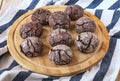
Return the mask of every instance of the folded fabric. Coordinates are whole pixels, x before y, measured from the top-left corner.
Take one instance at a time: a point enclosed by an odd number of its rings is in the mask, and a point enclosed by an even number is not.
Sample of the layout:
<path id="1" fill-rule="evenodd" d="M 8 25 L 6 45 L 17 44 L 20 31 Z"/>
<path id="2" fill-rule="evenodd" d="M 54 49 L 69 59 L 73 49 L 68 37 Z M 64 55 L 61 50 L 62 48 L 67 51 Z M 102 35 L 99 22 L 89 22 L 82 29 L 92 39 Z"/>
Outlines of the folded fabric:
<path id="1" fill-rule="evenodd" d="M 0 11 L 1 16 L 0 17 L 0 81 L 115 81 L 116 78 L 120 69 L 120 63 L 119 65 L 120 59 L 120 54 L 119 56 L 120 50 L 120 29 L 119 25 L 120 21 L 120 0 L 109 0 L 111 1 L 105 0 L 23 0 L 16 6 L 12 5 L 12 4 L 5 10 L 3 14 Z M 86 10 L 97 16 L 105 25 L 109 33 L 110 39 L 110 45 L 107 53 L 103 59 L 97 64 L 88 70 L 82 73 L 75 75 L 63 77 L 57 77 L 44 75 L 35 73 L 27 70 L 21 67 L 12 57 L 7 49 L 6 43 L 7 41 L 7 36 L 9 29 L 9 28 L 18 18 L 29 10 L 41 7 L 41 6 L 54 5 L 69 5 L 71 4 L 77 4 L 81 6 Z M 6 4 L 7 4 L 7 0 L 5 0 L 3 6 Z M 17 1 L 15 0 L 11 0 L 15 3 L 17 3 Z"/>

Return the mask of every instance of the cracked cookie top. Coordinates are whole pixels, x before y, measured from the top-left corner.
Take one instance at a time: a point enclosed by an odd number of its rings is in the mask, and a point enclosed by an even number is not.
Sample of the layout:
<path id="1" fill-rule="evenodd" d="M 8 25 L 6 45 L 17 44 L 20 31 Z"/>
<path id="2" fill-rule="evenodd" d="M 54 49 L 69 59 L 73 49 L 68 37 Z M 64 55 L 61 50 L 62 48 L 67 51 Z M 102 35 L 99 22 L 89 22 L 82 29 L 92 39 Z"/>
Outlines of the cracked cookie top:
<path id="1" fill-rule="evenodd" d="M 20 30 L 20 36 L 24 39 L 28 37 L 33 37 L 31 36 L 40 37 L 41 36 L 43 32 L 43 28 L 41 24 L 38 22 L 28 22 L 30 23 L 26 23 L 24 26 L 23 24 Z"/>
<path id="2" fill-rule="evenodd" d="M 78 38 L 75 40 L 75 45 L 78 50 L 85 53 L 93 52 L 96 48 L 97 47 L 99 42 L 97 36 L 94 34 L 90 32 L 86 32 L 79 34 Z"/>
<path id="3" fill-rule="evenodd" d="M 50 17 L 51 13 L 49 10 L 40 8 L 38 9 L 33 13 L 31 18 L 33 22 L 34 21 L 39 21 L 39 23 L 41 23 L 43 25 L 47 25 L 48 23 L 49 15 Z"/>
<path id="4" fill-rule="evenodd" d="M 41 53 L 42 55 L 43 48 L 43 44 L 40 38 L 36 37 L 29 37 L 27 38 L 23 41 L 22 42 L 20 46 L 21 51 L 25 56 L 30 57 L 35 57 L 40 55 Z"/>
<path id="5" fill-rule="evenodd" d="M 61 11 L 57 11 L 57 12 L 52 13 L 50 17 L 49 18 L 49 25 L 54 29 L 61 28 L 65 29 L 69 29 L 70 27 L 70 19 L 68 15 Z"/>
<path id="6" fill-rule="evenodd" d="M 65 45 L 59 44 L 61 45 L 58 45 L 52 48 L 49 53 L 49 58 L 51 61 L 52 62 L 58 65 L 62 65 L 67 64 L 71 61 L 73 56 L 72 51 L 73 50 L 69 49 L 71 48 Z"/>
<path id="7" fill-rule="evenodd" d="M 53 46 L 60 44 L 65 44 L 69 46 L 71 45 L 72 41 L 72 36 L 71 35 L 67 30 L 63 29 L 57 29 L 53 31 L 52 31 L 49 36 L 48 39 L 50 45 Z"/>
<path id="8" fill-rule="evenodd" d="M 69 15 L 70 19 L 72 20 L 76 20 L 81 17 L 83 16 L 84 12 L 84 10 L 81 6 L 77 5 L 68 5 L 64 12 L 68 15 Z"/>
<path id="9" fill-rule="evenodd" d="M 75 24 L 75 29 L 77 33 L 88 32 L 95 32 L 96 28 L 96 26 L 95 22 L 91 19 L 87 17 L 82 17 L 78 19 Z"/>

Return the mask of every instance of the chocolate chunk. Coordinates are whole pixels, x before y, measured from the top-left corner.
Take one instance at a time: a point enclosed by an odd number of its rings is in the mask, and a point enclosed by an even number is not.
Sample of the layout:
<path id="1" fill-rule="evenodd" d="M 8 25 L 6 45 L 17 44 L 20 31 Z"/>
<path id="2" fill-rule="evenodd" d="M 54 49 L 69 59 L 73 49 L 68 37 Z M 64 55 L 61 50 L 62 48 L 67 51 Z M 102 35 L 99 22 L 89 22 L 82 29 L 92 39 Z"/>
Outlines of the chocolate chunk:
<path id="1" fill-rule="evenodd" d="M 72 20 L 76 20 L 81 17 L 83 16 L 84 12 L 84 10 L 81 6 L 77 5 L 69 5 L 65 10 L 64 12 L 68 15 L 69 15 L 70 19 Z"/>
<path id="2" fill-rule="evenodd" d="M 60 44 L 65 44 L 69 46 L 71 45 L 72 41 L 72 37 L 68 31 L 64 29 L 57 29 L 55 30 L 49 35 L 48 40 L 51 46 L 54 46 Z"/>
<path id="3" fill-rule="evenodd" d="M 51 15 L 51 12 L 48 10 L 40 8 L 41 9 L 38 9 L 33 13 L 31 18 L 33 22 L 34 21 L 38 21 L 43 25 L 47 25 L 48 23 L 49 16 Z"/>
<path id="4" fill-rule="evenodd" d="M 52 14 L 51 15 L 49 18 L 49 25 L 54 29 L 61 28 L 65 29 L 69 29 L 70 27 L 70 19 L 68 15 L 61 11 L 56 11 L 58 12 L 55 12 Z"/>
<path id="5" fill-rule="evenodd" d="M 96 26 L 95 22 L 91 19 L 87 17 L 82 17 L 80 18 L 76 21 L 75 26 L 76 26 L 75 29 L 77 33 L 88 32 L 95 32 L 96 28 Z"/>
<path id="6" fill-rule="evenodd" d="M 40 37 L 41 36 L 43 32 L 43 28 L 40 23 L 36 22 L 30 22 L 28 23 L 24 25 L 23 24 L 20 30 L 20 33 L 21 37 L 25 39 L 25 38 L 33 36 L 38 37 Z"/>
<path id="7" fill-rule="evenodd" d="M 82 52 L 87 53 L 95 51 L 95 50 L 97 47 L 99 43 L 98 39 L 96 35 L 90 32 L 86 32 L 79 34 L 79 35 L 75 42 L 75 45 L 78 50 Z"/>
<path id="8" fill-rule="evenodd" d="M 67 64 L 71 62 L 73 56 L 72 51 L 73 50 L 69 49 L 71 48 L 65 45 L 61 45 L 63 44 L 59 45 L 58 45 L 52 48 L 49 53 L 49 58 L 51 61 L 52 62 L 58 65 L 63 65 Z"/>
<path id="9" fill-rule="evenodd" d="M 29 37 L 27 38 L 23 41 L 22 42 L 20 45 L 21 52 L 26 56 L 29 57 L 35 57 L 41 55 L 43 50 L 43 44 L 40 38 L 36 37 Z"/>

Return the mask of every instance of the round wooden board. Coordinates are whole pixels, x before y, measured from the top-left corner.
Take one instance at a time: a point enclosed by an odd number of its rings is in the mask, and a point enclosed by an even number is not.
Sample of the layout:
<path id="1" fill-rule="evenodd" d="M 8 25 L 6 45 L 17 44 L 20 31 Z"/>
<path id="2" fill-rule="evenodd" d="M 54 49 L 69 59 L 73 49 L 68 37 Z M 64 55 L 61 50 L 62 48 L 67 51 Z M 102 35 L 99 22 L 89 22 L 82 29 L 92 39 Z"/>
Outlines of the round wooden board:
<path id="1" fill-rule="evenodd" d="M 44 50 L 42 54 L 42 56 L 31 58 L 25 57 L 20 51 L 20 43 L 24 40 L 20 37 L 19 33 L 21 26 L 26 23 L 31 21 L 31 14 L 36 10 L 33 10 L 29 11 L 23 15 L 17 20 L 16 21 L 12 26 L 9 33 L 7 42 L 8 48 L 10 52 L 13 57 L 20 65 L 29 70 L 39 73 L 48 75 L 59 76 L 64 76 L 68 75 L 75 74 L 82 72 L 86 70 L 97 63 L 99 61 L 104 57 L 108 49 L 109 45 L 109 38 L 108 33 L 105 26 L 103 24 L 99 19 L 90 13 L 86 11 L 84 16 L 90 17 L 92 19 L 96 22 L 97 29 L 96 29 L 95 33 L 97 36 L 99 40 L 99 44 L 97 48 L 94 52 L 87 54 L 83 54 L 85 53 L 80 52 L 75 48 L 74 43 L 71 46 L 71 48 L 73 52 L 73 58 L 71 63 L 66 65 L 62 65 L 62 66 L 51 63 L 48 57 L 48 53 L 51 47 L 48 42 L 48 40 L 47 38 L 49 34 L 52 30 L 47 24 L 47 26 L 43 26 L 44 30 L 44 32 L 41 38 L 44 44 Z M 67 7 L 65 6 L 44 6 L 46 7 L 41 7 L 50 10 L 51 12 L 60 11 L 65 11 L 63 10 Z M 74 30 L 74 21 L 72 21 L 70 30 L 68 30 L 71 34 L 74 41 L 78 35 Z"/>

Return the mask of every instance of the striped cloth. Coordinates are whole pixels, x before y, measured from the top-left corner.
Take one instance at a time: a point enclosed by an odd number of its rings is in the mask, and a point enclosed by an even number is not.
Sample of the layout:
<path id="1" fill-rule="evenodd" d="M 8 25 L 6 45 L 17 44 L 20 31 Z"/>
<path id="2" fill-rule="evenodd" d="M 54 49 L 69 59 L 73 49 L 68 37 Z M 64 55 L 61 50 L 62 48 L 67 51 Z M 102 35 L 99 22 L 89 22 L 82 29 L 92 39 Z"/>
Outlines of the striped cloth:
<path id="1" fill-rule="evenodd" d="M 119 65 L 120 59 L 120 54 L 119 56 L 120 50 L 120 0 L 79 0 L 80 1 L 76 0 L 21 0 L 21 3 L 18 3 L 15 7 L 14 5 L 10 5 L 2 14 L 0 11 L 1 16 L 0 17 L 0 81 L 115 81 L 116 78 L 118 74 L 120 67 L 120 63 Z M 18 18 L 29 10 L 40 7 L 40 6 L 51 5 L 62 5 L 60 4 L 65 5 L 76 4 L 80 5 L 85 9 L 97 16 L 105 25 L 109 33 L 110 39 L 110 45 L 107 53 L 103 59 L 96 65 L 88 70 L 82 73 L 78 73 L 80 74 L 64 77 L 58 77 L 50 76 L 34 73 L 23 68 L 12 58 L 7 49 L 6 42 L 7 36 L 9 29 L 9 28 Z M 17 3 L 18 0 L 11 0 Z M 9 0 L 5 0 L 8 1 L 10 1 Z"/>

